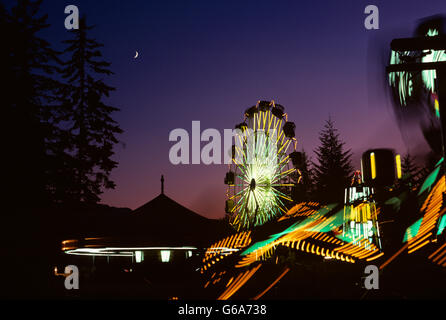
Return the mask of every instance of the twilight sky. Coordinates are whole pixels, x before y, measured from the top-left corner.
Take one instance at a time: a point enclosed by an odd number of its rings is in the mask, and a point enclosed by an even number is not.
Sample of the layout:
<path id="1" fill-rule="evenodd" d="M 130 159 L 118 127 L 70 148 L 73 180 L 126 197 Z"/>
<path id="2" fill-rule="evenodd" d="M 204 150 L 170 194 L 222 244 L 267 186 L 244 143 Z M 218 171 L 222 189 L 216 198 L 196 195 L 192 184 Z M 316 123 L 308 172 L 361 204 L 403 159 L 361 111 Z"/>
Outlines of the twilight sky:
<path id="1" fill-rule="evenodd" d="M 165 194 L 207 218 L 218 218 L 224 216 L 225 186 L 223 180 L 227 165 L 172 165 L 169 161 L 169 149 L 174 143 L 168 141 L 169 131 L 181 127 L 191 133 L 191 121 L 200 120 L 202 129 L 215 128 L 222 132 L 243 120 L 243 111 L 260 100 L 273 100 L 285 106 L 290 121 L 295 121 L 299 149 L 303 147 L 314 159 L 313 150 L 318 144 L 318 133 L 330 114 L 348 148 L 352 148 L 354 165 L 359 168 L 359 156 L 367 149 L 377 147 L 391 147 L 402 153 L 416 150 L 416 135 L 399 131 L 383 87 L 384 55 L 392 38 L 411 36 L 417 19 L 446 11 L 446 2 L 442 0 L 360 1 L 356 0 L 328 1 L 242 1 L 200 0 L 178 1 L 124 0 L 67 1 L 45 0 L 40 13 L 48 13 L 51 26 L 43 35 L 60 49 L 60 42 L 70 36 L 64 25 L 65 5 L 76 4 L 82 14 L 86 14 L 88 23 L 97 26 L 90 34 L 104 44 L 103 52 L 115 74 L 107 82 L 116 87 L 108 102 L 122 110 L 114 116 L 125 132 L 120 137 L 122 144 L 116 146 L 115 158 L 120 164 L 111 174 L 118 187 L 103 193 L 102 202 L 110 205 L 135 209 L 160 194 L 160 175 L 165 175 Z M 369 4 L 377 5 L 380 15 L 380 30 L 364 29 L 364 8 Z M 133 59 L 136 50 L 140 53 L 138 59 Z"/>

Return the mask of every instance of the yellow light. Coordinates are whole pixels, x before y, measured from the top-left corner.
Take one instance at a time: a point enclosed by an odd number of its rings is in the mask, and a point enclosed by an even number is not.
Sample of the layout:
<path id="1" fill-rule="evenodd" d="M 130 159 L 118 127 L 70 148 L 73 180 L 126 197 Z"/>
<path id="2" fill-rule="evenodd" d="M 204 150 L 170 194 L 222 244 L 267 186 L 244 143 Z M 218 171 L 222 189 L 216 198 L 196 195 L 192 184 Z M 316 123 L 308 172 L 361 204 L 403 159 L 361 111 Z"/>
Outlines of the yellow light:
<path id="1" fill-rule="evenodd" d="M 370 154 L 371 168 L 371 173 L 372 179 L 375 179 L 376 177 L 376 167 L 375 158 L 375 154 L 373 152 Z"/>
<path id="2" fill-rule="evenodd" d="M 253 300 L 257 300 L 263 296 L 266 293 L 287 273 L 290 269 L 288 268 L 286 268 L 282 274 L 273 282 L 261 293 L 255 297 L 254 296 Z"/>
<path id="3" fill-rule="evenodd" d="M 366 259 L 366 261 L 372 261 L 384 255 L 384 252 L 383 252 L 379 253 L 379 254 L 372 257 Z"/>
<path id="4" fill-rule="evenodd" d="M 439 103 L 438 99 L 435 99 L 434 104 L 435 109 L 437 117 L 438 117 L 440 116 Z"/>
<path id="5" fill-rule="evenodd" d="M 425 241 L 421 243 L 421 244 L 414 248 L 410 250 L 408 250 L 408 252 L 409 254 L 419 249 L 424 246 L 430 242 L 430 240 L 425 240 Z"/>
<path id="6" fill-rule="evenodd" d="M 396 156 L 396 161 L 397 177 L 399 179 L 401 179 L 402 175 L 401 166 L 401 157 L 398 153 Z"/>

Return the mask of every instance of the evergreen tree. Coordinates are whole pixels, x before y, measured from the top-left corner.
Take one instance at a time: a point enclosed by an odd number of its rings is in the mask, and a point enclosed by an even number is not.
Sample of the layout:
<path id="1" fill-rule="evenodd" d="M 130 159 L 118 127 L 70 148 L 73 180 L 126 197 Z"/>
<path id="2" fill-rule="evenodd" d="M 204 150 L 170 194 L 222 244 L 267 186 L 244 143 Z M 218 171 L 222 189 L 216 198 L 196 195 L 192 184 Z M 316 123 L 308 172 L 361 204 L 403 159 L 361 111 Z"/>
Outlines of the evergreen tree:
<path id="1" fill-rule="evenodd" d="M 87 26 L 85 17 L 80 19 L 79 29 L 73 30 L 74 38 L 63 42 L 68 45 L 64 52 L 70 56 L 69 61 L 65 62 L 62 72 L 63 77 L 68 81 L 64 94 L 67 98 L 65 105 L 67 115 L 66 119 L 70 124 L 69 132 L 70 142 L 70 147 L 66 155 L 66 159 L 70 164 L 70 175 L 75 180 L 66 184 L 67 188 L 64 192 L 66 197 L 73 201 L 92 202 L 97 202 L 103 188 L 114 188 L 116 184 L 108 178 L 111 171 L 118 164 L 110 158 L 114 155 L 113 146 L 118 142 L 116 135 L 123 132 L 112 118 L 111 114 L 119 109 L 105 104 L 103 100 L 114 88 L 107 85 L 103 82 L 102 77 L 113 74 L 108 68 L 111 64 L 102 60 L 102 55 L 99 49 L 103 45 L 88 37 L 88 31 L 93 28 Z"/>
<path id="2" fill-rule="evenodd" d="M 38 295 L 48 284 L 47 272 L 50 261 L 48 254 L 53 248 L 52 230 L 48 230 L 48 222 L 52 218 L 47 209 L 51 199 L 47 189 L 52 173 L 49 151 L 56 139 L 57 129 L 54 121 L 54 113 L 58 104 L 57 91 L 60 87 L 54 76 L 57 71 L 57 54 L 46 40 L 41 37 L 41 32 L 47 28 L 46 16 L 39 14 L 41 1 L 17 0 L 11 7 L 0 6 L 0 20 L 1 38 L 4 44 L 0 54 L 1 101 L 3 113 L 4 142 L 6 166 L 2 177 L 6 180 L 4 197 L 8 208 L 3 216 L 2 223 L 5 227 L 3 231 L 4 239 L 0 245 L 5 261 L 2 265 L 6 270 L 0 272 L 6 278 L 1 280 L 4 291 L 9 297 L 13 297 Z M 32 269 L 35 275 L 31 278 L 22 277 Z"/>
<path id="3" fill-rule="evenodd" d="M 420 170 L 415 163 L 415 160 L 408 152 L 403 158 L 401 162 L 401 166 L 403 177 L 403 181 L 411 187 L 415 187 L 419 179 Z"/>
<path id="4" fill-rule="evenodd" d="M 9 15 L 3 7 L 1 13 L 3 41 L 8 44 L 1 50 L 6 52 L 6 56 L 2 55 L 2 74 L 4 89 L 2 100 L 6 115 L 6 127 L 9 134 L 7 144 L 9 150 L 7 178 L 11 201 L 27 198 L 27 204 L 31 204 L 36 207 L 45 204 L 49 199 L 46 188 L 50 169 L 46 150 L 51 142 L 47 138 L 55 128 L 51 120 L 55 99 L 55 89 L 59 87 L 52 75 L 57 71 L 57 52 L 52 49 L 49 43 L 37 34 L 49 26 L 46 23 L 47 15 L 37 16 L 42 1 L 18 0 Z M 19 205 L 26 205 L 21 200 Z"/>
<path id="5" fill-rule="evenodd" d="M 315 195 L 320 202 L 340 202 L 343 198 L 344 189 L 351 181 L 353 170 L 351 163 L 351 150 L 344 151 L 344 147 L 345 143 L 340 140 L 339 134 L 334 126 L 333 121 L 329 118 L 319 136 L 320 146 L 314 151 L 317 157 L 317 163 L 313 163 L 314 170 L 315 190 Z"/>

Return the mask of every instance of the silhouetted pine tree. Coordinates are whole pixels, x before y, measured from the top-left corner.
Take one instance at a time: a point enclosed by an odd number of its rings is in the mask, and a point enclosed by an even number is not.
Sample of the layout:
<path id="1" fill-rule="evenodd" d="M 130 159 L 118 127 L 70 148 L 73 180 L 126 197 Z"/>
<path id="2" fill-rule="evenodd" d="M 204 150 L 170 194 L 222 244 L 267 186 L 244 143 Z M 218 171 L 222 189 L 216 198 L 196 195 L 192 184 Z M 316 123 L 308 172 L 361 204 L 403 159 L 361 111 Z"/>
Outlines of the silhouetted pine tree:
<path id="1" fill-rule="evenodd" d="M 401 167 L 403 175 L 403 182 L 411 187 L 416 187 L 419 179 L 421 171 L 415 163 L 414 159 L 408 152 L 403 158 L 401 162 Z"/>
<path id="2" fill-rule="evenodd" d="M 46 23 L 47 16 L 37 16 L 41 1 L 18 0 L 9 13 L 2 9 L 2 29 L 6 28 L 1 32 L 6 36 L 2 40 L 6 45 L 2 47 L 2 51 L 6 51 L 7 55 L 2 62 L 3 85 L 5 90 L 2 95 L 2 101 L 6 115 L 5 121 L 8 133 L 9 154 L 8 159 L 10 161 L 7 172 L 8 188 L 11 196 L 10 201 L 26 198 L 26 203 L 19 201 L 20 206 L 28 204 L 37 207 L 48 202 L 47 184 L 50 172 L 47 150 L 52 142 L 49 138 L 56 129 L 52 120 L 52 114 L 56 103 L 55 94 L 58 84 L 52 76 L 57 70 L 57 52 L 52 49 L 49 43 L 38 35 L 40 31 L 48 27 Z"/>
<path id="3" fill-rule="evenodd" d="M 344 147 L 345 143 L 340 140 L 339 135 L 334 127 L 333 121 L 329 118 L 319 136 L 320 146 L 314 151 L 317 157 L 317 163 L 313 163 L 314 171 L 315 195 L 317 200 L 323 202 L 340 202 L 343 198 L 344 189 L 351 181 L 353 170 L 351 163 L 351 150 L 344 151 Z"/>
<path id="4" fill-rule="evenodd" d="M 48 287 L 48 267 L 50 263 L 48 252 L 55 248 L 49 221 L 54 222 L 47 209 L 50 201 L 48 187 L 52 170 L 49 151 L 57 137 L 57 129 L 54 122 L 54 113 L 58 104 L 56 89 L 61 87 L 54 77 L 57 67 L 57 54 L 40 34 L 47 26 L 46 17 L 39 14 L 40 1 L 18 0 L 6 8 L 0 5 L 0 23 L 2 47 L 0 55 L 0 65 L 2 117 L 4 133 L 2 158 L 7 161 L 2 175 L 5 192 L 3 194 L 7 208 L 2 216 L 3 236 L 0 246 L 4 262 L 0 268 L 5 268 L 0 274 L 6 276 L 1 281 L 4 294 L 11 298 L 42 296 L 42 292 Z M 30 278 L 22 276 L 33 270 L 34 276 Z"/>
<path id="5" fill-rule="evenodd" d="M 102 192 L 102 188 L 115 188 L 115 183 L 109 179 L 110 171 L 118 165 L 111 158 L 114 153 L 113 147 L 118 141 L 115 135 L 123 132 L 112 118 L 111 114 L 119 109 L 105 104 L 103 100 L 114 88 L 107 85 L 102 81 L 102 76 L 113 74 L 108 68 L 111 64 L 102 60 L 102 55 L 99 49 L 102 45 L 95 40 L 88 37 L 88 31 L 93 28 L 87 26 L 85 18 L 80 18 L 79 29 L 72 31 L 74 38 L 63 42 L 69 45 L 63 53 L 70 55 L 70 59 L 64 65 L 62 75 L 67 81 L 65 92 L 67 100 L 65 105 L 68 111 L 70 126 L 70 139 L 71 173 L 74 178 L 73 184 L 67 184 L 66 196 L 74 201 L 93 202 L 99 201 L 99 196 Z"/>

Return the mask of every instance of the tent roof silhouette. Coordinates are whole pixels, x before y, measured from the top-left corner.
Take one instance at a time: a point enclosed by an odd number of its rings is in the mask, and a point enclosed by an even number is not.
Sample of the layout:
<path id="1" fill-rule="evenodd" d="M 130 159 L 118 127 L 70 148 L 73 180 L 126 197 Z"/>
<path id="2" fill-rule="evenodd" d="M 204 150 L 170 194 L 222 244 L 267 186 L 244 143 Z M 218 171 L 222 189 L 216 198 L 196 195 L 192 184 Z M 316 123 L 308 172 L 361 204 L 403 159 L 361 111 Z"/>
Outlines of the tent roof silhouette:
<path id="1" fill-rule="evenodd" d="M 64 224 L 63 232 L 66 236 L 78 238 L 81 243 L 93 239 L 96 247 L 105 246 L 135 246 L 139 247 L 148 246 L 184 246 L 207 247 L 212 243 L 233 233 L 233 229 L 224 221 L 206 218 L 181 205 L 164 194 L 164 177 L 161 175 L 161 194 L 133 211 L 125 208 L 115 208 L 104 205 L 85 206 L 80 208 L 73 208 L 72 212 L 65 214 L 77 216 L 70 224 Z"/>
<path id="2" fill-rule="evenodd" d="M 231 232 L 230 228 L 220 221 L 206 218 L 196 213 L 185 207 L 163 194 L 161 194 L 133 211 L 130 215 L 129 222 L 133 230 L 138 237 L 143 237 L 147 240 L 161 244 L 168 243 L 178 245 L 202 245 L 207 244 L 211 241 L 225 236 Z"/>
<path id="3" fill-rule="evenodd" d="M 79 239 L 79 245 L 90 239 L 89 244 L 97 247 L 106 246 L 124 246 L 139 247 L 172 246 L 179 247 L 183 246 L 206 247 L 214 242 L 231 234 L 233 230 L 225 222 L 214 219 L 208 219 L 183 206 L 162 193 L 142 206 L 134 210 L 114 208 L 102 205 L 82 208 L 74 210 L 71 216 L 79 216 L 68 224 L 64 224 L 63 239 L 74 238 Z"/>
<path id="4" fill-rule="evenodd" d="M 199 224 L 208 222 L 208 219 L 196 213 L 185 207 L 163 194 L 161 194 L 133 211 L 131 214 L 138 219 L 142 219 L 149 224 L 149 227 L 157 226 L 164 226 L 168 227 L 173 225 L 184 226 L 184 223 L 195 223 Z"/>

